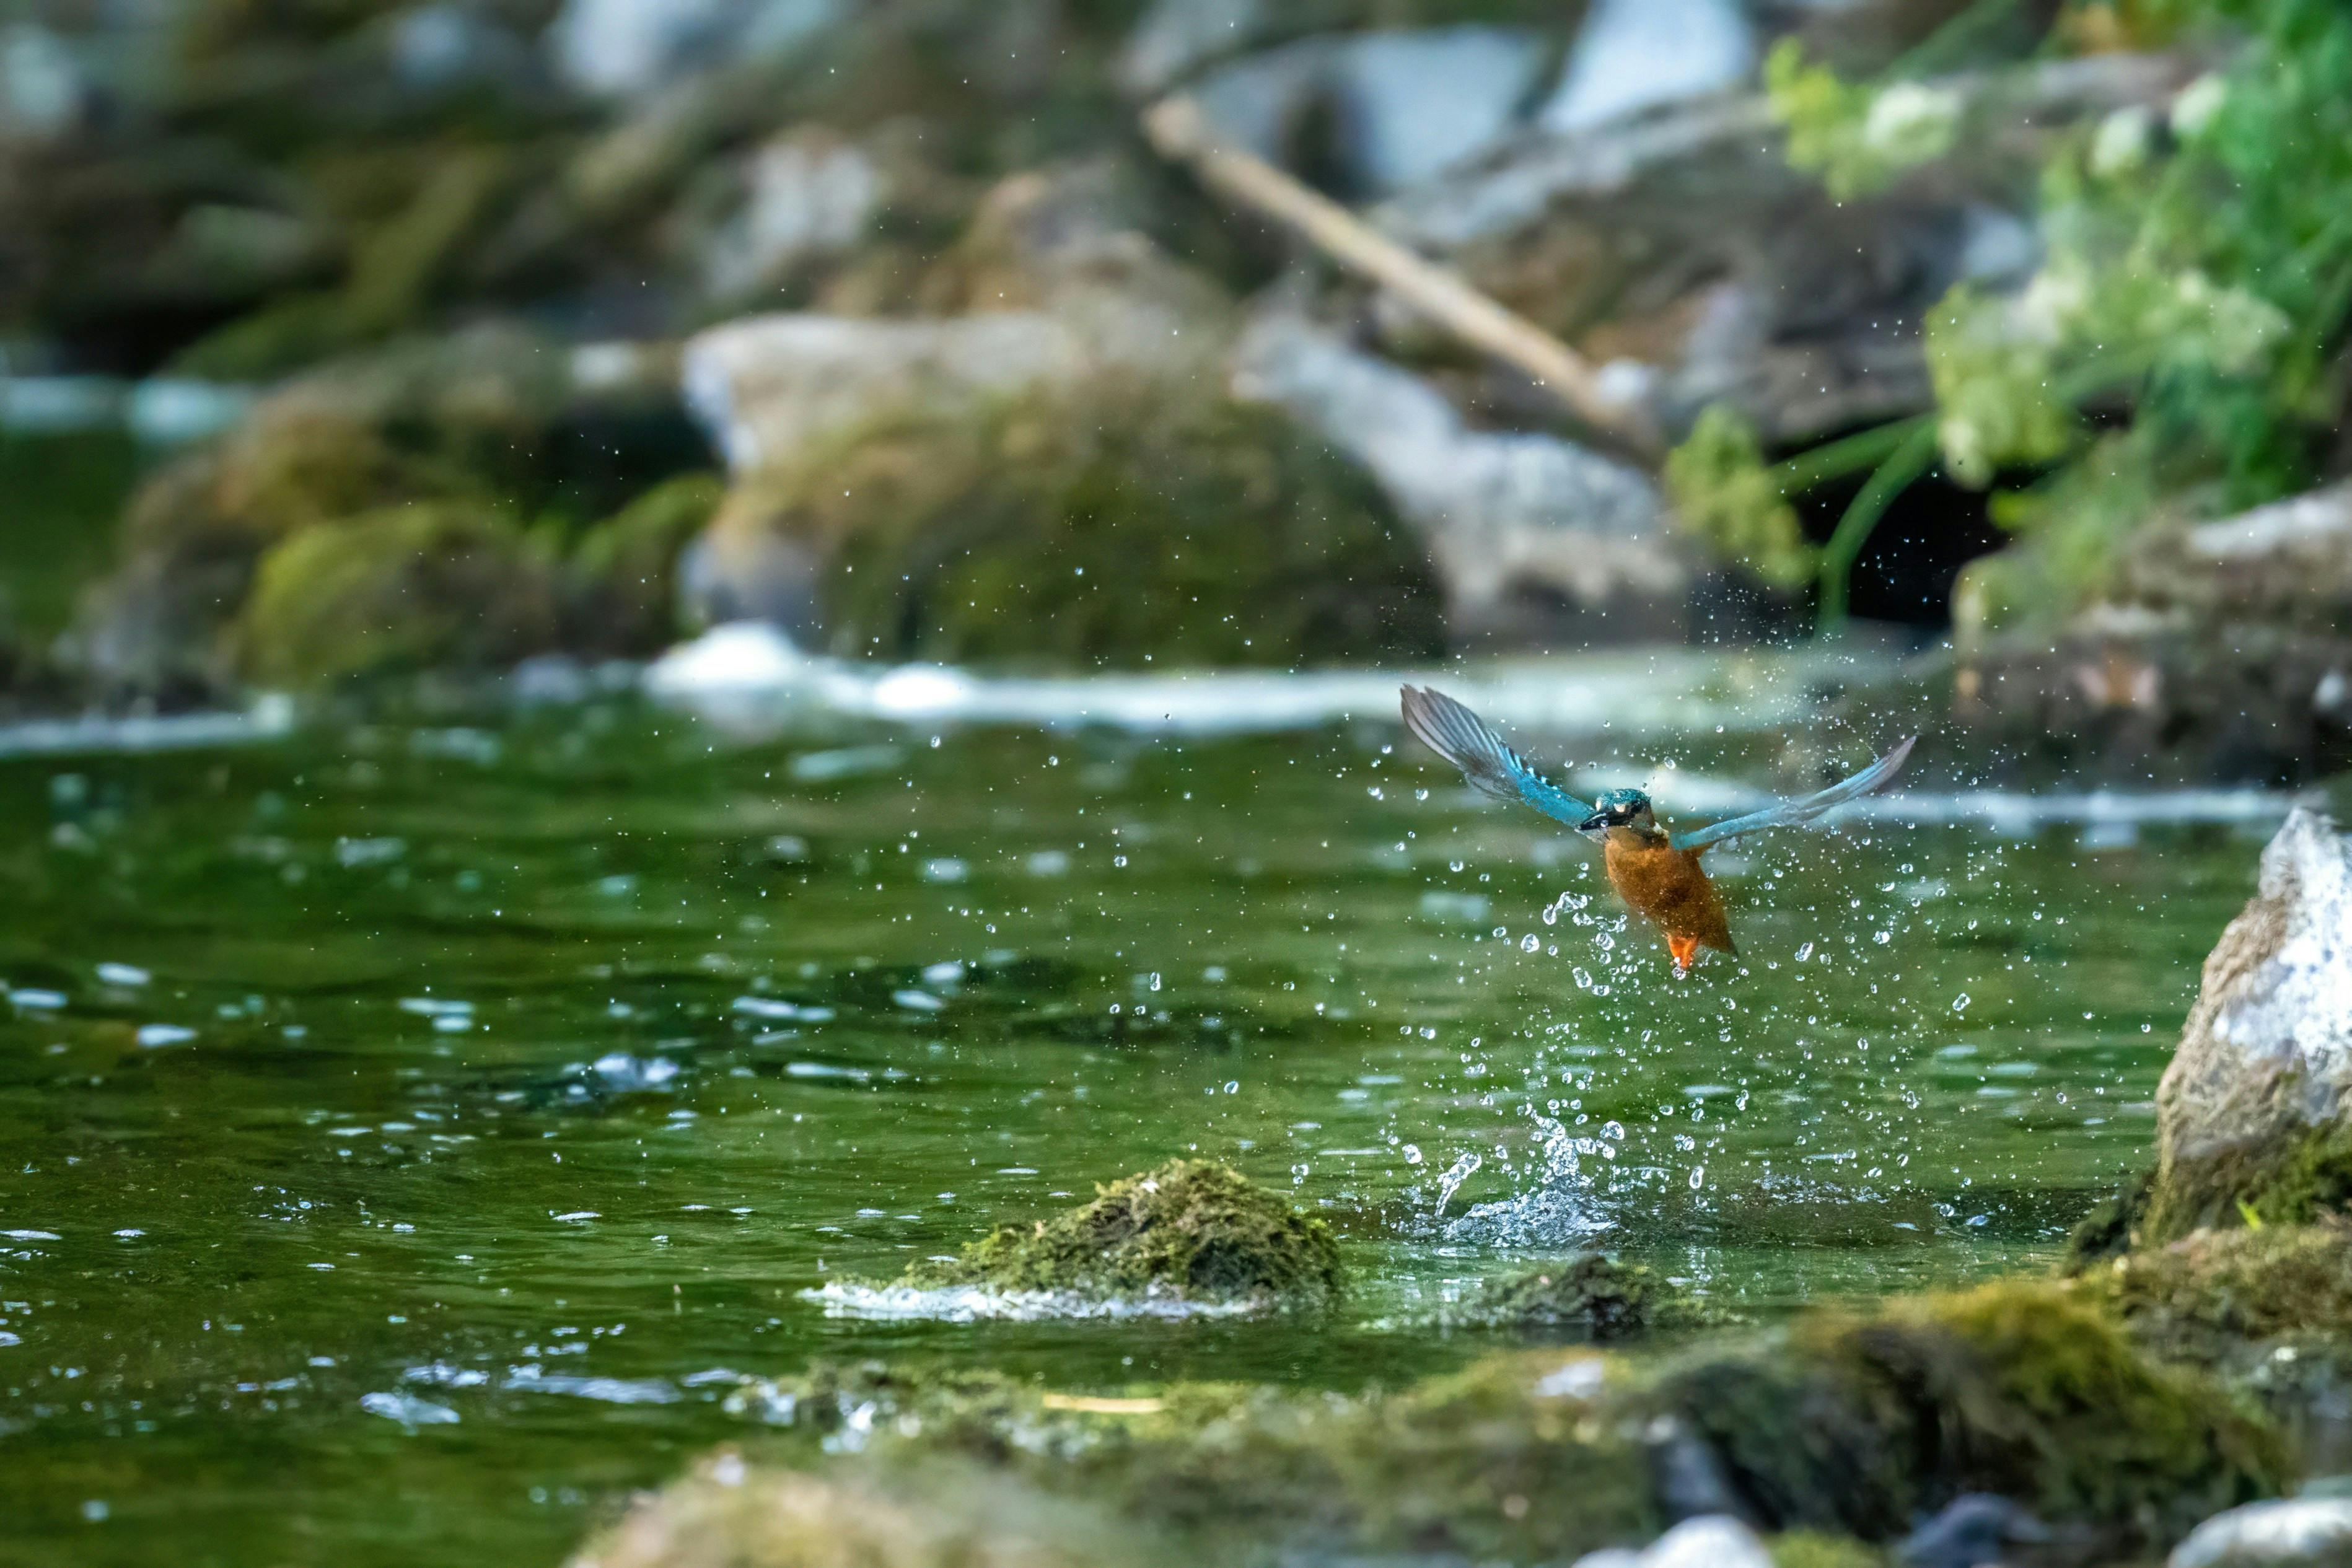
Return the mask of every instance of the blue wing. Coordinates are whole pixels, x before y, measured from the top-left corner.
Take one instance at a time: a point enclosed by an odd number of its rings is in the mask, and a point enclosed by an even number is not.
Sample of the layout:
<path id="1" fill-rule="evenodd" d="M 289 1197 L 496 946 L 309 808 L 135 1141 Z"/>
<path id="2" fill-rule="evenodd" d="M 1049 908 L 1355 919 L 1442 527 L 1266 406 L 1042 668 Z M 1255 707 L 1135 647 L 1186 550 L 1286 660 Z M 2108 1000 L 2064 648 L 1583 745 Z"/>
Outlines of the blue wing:
<path id="1" fill-rule="evenodd" d="M 1874 792 L 1891 782 L 1898 774 L 1917 740 L 1914 736 L 1860 772 L 1813 795 L 1779 804 L 1755 812 L 1672 836 L 1670 841 L 1675 849 L 1695 850 L 1754 831 L 1808 823 L 1837 806 Z"/>
<path id="2" fill-rule="evenodd" d="M 1591 816 L 1592 807 L 1543 780 L 1469 708 L 1434 690 L 1406 685 L 1401 690 L 1404 725 L 1417 739 L 1458 768 L 1472 787 L 1486 795 L 1503 800 L 1519 800 L 1572 828 Z"/>

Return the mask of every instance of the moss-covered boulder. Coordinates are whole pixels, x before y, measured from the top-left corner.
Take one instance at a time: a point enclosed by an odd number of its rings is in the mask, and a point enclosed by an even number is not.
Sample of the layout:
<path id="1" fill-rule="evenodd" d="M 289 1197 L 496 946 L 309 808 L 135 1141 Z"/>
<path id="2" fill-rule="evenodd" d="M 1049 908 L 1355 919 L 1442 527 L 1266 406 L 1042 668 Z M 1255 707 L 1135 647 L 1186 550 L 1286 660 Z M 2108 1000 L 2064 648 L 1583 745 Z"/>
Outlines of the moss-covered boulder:
<path id="1" fill-rule="evenodd" d="M 2200 1229 L 2244 1225 L 2297 1225 L 2352 1211 L 2352 840 L 2317 812 L 2297 807 L 2263 851 L 2257 894 L 2225 930 L 2203 967 L 2200 993 L 2158 1092 L 2158 1137 L 2155 1166 L 2077 1227 L 2073 1250 L 2076 1266 L 2136 1247 L 2160 1247 Z"/>
<path id="2" fill-rule="evenodd" d="M 744 480 L 712 530 L 712 559 L 750 559 L 778 538 L 820 567 L 827 640 L 839 653 L 1079 667 L 1165 664 L 1277 664 L 1432 655 L 1444 645 L 1442 600 L 1423 550 L 1369 476 L 1277 412 L 1188 391 L 1113 380 L 1011 396 L 976 408 L 920 403 L 847 428 Z"/>
<path id="3" fill-rule="evenodd" d="M 2315 1224 L 2200 1230 L 2165 1246 L 2141 1249 L 2084 1271 L 2080 1289 L 2113 1307 L 2143 1340 L 2173 1356 L 2213 1360 L 2275 1338 L 2309 1334 L 2342 1339 L 2352 1325 L 2352 1222 L 2332 1216 Z"/>
<path id="4" fill-rule="evenodd" d="M 568 349 L 520 329 L 489 327 L 439 342 L 406 343 L 319 371 L 269 395 L 236 429 L 161 469 L 131 499 L 120 536 L 121 565 L 89 595 L 60 651 L 65 663 L 101 691 L 215 693 L 249 679 L 303 685 L 449 656 L 463 664 L 557 646 L 587 653 L 651 653 L 670 640 L 674 560 L 716 505 L 709 478 L 669 486 L 669 477 L 709 459 L 667 380 L 671 363 L 656 353 L 632 358 L 628 374 L 583 374 Z M 302 601 L 322 570 L 333 573 L 331 602 L 348 610 L 361 580 L 377 579 L 376 610 L 349 623 L 372 647 L 335 647 L 336 622 Z M 394 621 L 405 624 L 398 658 L 382 657 Z M 267 559 L 270 600 L 258 603 Z"/>
<path id="5" fill-rule="evenodd" d="M 970 1244 L 954 1261 L 925 1263 L 909 1271 L 908 1282 L 928 1288 L 975 1285 L 1001 1291 L 1056 1292 L 1118 1298 L 1160 1295 L 1198 1301 L 1275 1301 L 1311 1304 L 1337 1295 L 1345 1276 L 1330 1227 L 1224 1166 L 1177 1159 L 1147 1173 L 1100 1186 L 1093 1201 L 1027 1226 L 1007 1225 Z"/>
<path id="6" fill-rule="evenodd" d="M 1732 1494 L 1753 1517 L 1775 1528 L 1826 1530 L 1879 1542 L 1901 1538 L 1916 1518 L 1967 1492 L 1996 1493 L 2118 1552 L 2162 1547 L 2216 1510 L 2281 1490 L 2288 1463 L 2276 1437 L 2199 1375 L 2161 1365 L 2137 1347 L 2116 1319 L 2055 1285 L 2003 1282 L 1963 1293 L 1894 1301 L 1871 1316 L 1813 1313 L 1761 1350 L 1698 1357 L 1662 1384 L 1656 1404 L 1706 1443 Z"/>
<path id="7" fill-rule="evenodd" d="M 280 687 L 330 685 L 355 678 L 439 671 L 491 672 L 559 645 L 562 622 L 561 591 L 552 562 L 496 510 L 461 503 L 394 507 L 302 529 L 265 555 L 237 624 L 240 668 L 262 684 Z"/>

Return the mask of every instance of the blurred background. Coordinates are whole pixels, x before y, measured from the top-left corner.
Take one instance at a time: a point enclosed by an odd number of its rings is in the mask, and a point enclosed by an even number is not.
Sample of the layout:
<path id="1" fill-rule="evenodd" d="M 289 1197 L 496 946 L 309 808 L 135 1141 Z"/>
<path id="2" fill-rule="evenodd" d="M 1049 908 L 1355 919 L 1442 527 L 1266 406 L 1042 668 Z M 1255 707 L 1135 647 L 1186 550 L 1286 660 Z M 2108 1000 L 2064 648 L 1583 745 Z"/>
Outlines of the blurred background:
<path id="1" fill-rule="evenodd" d="M 2033 759 L 2126 776 L 2293 782 L 2352 756 L 2352 447 L 2343 441 L 2345 317 L 2352 297 L 2352 15 L 2332 0 L 9 0 L 0 35 L 0 682 L 16 714 L 217 706 L 257 690 L 319 692 L 649 659 L 718 625 L 766 626 L 761 660 L 922 661 L 1012 672 L 1432 663 L 1447 655 L 1822 640 L 1888 659 L 1999 768 Z"/>

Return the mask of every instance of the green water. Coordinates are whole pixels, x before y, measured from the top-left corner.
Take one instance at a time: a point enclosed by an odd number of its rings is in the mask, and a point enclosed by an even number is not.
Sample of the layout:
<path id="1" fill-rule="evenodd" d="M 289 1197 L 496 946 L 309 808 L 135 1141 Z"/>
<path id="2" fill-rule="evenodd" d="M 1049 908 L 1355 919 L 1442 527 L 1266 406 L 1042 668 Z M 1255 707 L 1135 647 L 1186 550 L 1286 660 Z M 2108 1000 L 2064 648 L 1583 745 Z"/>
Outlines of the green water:
<path id="1" fill-rule="evenodd" d="M 2044 1255 L 2092 1191 L 2143 1155 L 2155 1083 L 2211 938 L 2251 886 L 2254 843 L 2242 830 L 2172 829 L 2095 852 L 2065 828 L 2025 837 L 1882 825 L 1748 844 L 1720 865 L 1746 956 L 1675 984 L 1653 939 L 1622 927 L 1577 843 L 1382 751 L 1392 730 L 1195 742 L 981 730 L 942 737 L 855 729 L 754 745 L 623 705 L 546 711 L 486 731 L 389 726 L 320 731 L 234 751 L 0 761 L 0 1559 L 13 1564 L 551 1564 L 620 1499 L 740 1427 L 719 1405 L 735 1373 L 789 1374 L 819 1354 L 978 1362 L 1090 1389 L 1197 1375 L 1349 1386 L 1456 1364 L 1483 1346 L 1408 1325 L 1464 1283 L 1592 1234 L 1758 1315 L 1813 1297 L 1961 1279 Z M 1360 1280 L 1357 1300 L 1331 1319 L 949 1324 L 828 1319 L 798 1292 L 845 1274 L 882 1274 L 1174 1154 L 1225 1158 L 1333 1218 Z M 411 1426 L 365 1407 L 372 1394 L 431 1401 L 458 1419 Z M 1727 772 L 1763 773 L 1738 738 L 1709 744 Z M 1440 1173 L 1482 1160 L 1436 1215 Z"/>

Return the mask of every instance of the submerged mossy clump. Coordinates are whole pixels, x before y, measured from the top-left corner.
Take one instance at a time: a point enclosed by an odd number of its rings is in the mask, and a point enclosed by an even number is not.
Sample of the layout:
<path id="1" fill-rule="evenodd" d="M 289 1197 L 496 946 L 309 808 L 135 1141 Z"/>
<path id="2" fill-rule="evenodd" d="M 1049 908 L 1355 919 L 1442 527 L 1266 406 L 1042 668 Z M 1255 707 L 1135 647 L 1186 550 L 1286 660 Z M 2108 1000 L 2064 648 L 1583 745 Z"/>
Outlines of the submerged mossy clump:
<path id="1" fill-rule="evenodd" d="M 2116 1320 L 2056 1285 L 2007 1281 L 1962 1293 L 1895 1301 L 1868 1318 L 1827 1312 L 1804 1319 L 1766 1353 L 1705 1358 L 1681 1370 L 1660 1387 L 1660 1406 L 1706 1444 L 1734 1496 L 1772 1528 L 1828 1530 L 1881 1542 L 1898 1538 L 1918 1516 L 1968 1492 L 1990 1492 L 2022 1503 L 2045 1521 L 2091 1531 L 2117 1551 L 2164 1545 L 2218 1510 L 2278 1491 L 2288 1478 L 2278 1439 L 2199 1375 L 2161 1365 L 2137 1348 Z"/>
<path id="2" fill-rule="evenodd" d="M 1622 1262 L 1601 1253 L 1588 1251 L 1528 1271 L 1486 1281 L 1468 1300 L 1442 1312 L 1440 1320 L 1446 1326 L 1538 1333 L 1572 1332 L 1601 1341 L 1638 1334 L 1661 1320 L 1683 1318 L 1686 1306 L 1647 1267 Z"/>
<path id="3" fill-rule="evenodd" d="M 1179 1159 L 1150 1172 L 1100 1186 L 1094 1200 L 1029 1227 L 1005 1226 L 970 1244 L 954 1261 L 923 1263 L 909 1270 L 906 1282 L 923 1288 L 978 1286 L 1007 1292 L 1070 1292 L 1093 1297 L 1129 1298 L 1157 1294 L 1200 1301 L 1275 1301 L 1308 1305 L 1336 1297 L 1345 1279 L 1339 1249 L 1327 1221 L 1299 1213 L 1286 1201 L 1222 1165 Z"/>
<path id="4" fill-rule="evenodd" d="M 1444 601 L 1424 550 L 1370 476 L 1277 411 L 1182 389 L 1099 378 L 1058 390 L 1040 390 L 976 409 L 922 404 L 857 424 L 743 482 L 714 526 L 713 548 L 723 559 L 776 541 L 824 566 L 820 591 L 828 643 L 841 655 L 1079 667 L 1180 664 L 1273 665 L 1433 656 L 1444 648 Z"/>
<path id="5" fill-rule="evenodd" d="M 851 1429 L 870 1434 L 869 1459 L 914 1470 L 943 1459 L 992 1463 L 1043 1491 L 1082 1497 L 1154 1533 L 1190 1544 L 1186 1562 L 1272 1562 L 1286 1549 L 1447 1555 L 1476 1562 L 1565 1562 L 1602 1546 L 1640 1544 L 1662 1529 L 1639 1421 L 1604 1416 L 1601 1404 L 1619 1374 L 1598 1354 L 1521 1353 L 1496 1355 L 1405 1388 L 1344 1395 L 1233 1384 L 1187 1383 L 1105 1396 L 1056 1394 L 987 1373 L 913 1374 L 878 1364 L 814 1367 L 801 1379 L 748 1384 L 728 1405 L 833 1449 Z"/>

